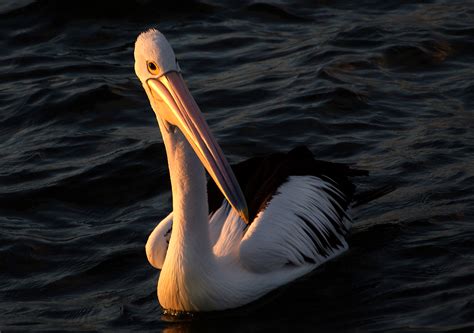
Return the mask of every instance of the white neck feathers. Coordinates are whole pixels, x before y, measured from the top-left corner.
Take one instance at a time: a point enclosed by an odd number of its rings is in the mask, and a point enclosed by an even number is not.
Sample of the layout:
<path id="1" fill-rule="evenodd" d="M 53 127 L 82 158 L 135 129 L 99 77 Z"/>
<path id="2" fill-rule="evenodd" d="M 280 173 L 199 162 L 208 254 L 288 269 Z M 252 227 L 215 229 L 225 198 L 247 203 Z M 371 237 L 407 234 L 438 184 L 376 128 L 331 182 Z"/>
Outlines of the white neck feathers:
<path id="1" fill-rule="evenodd" d="M 160 126 L 166 148 L 172 188 L 173 202 L 173 227 L 166 257 L 160 276 L 158 287 L 158 294 L 161 304 L 167 309 L 180 309 L 193 307 L 198 305 L 192 303 L 205 298 L 195 294 L 203 291 L 201 287 L 209 272 L 214 270 L 215 260 L 210 242 L 209 229 L 206 177 L 204 169 L 195 153 L 180 131 L 175 128 L 169 133 L 160 122 Z"/>

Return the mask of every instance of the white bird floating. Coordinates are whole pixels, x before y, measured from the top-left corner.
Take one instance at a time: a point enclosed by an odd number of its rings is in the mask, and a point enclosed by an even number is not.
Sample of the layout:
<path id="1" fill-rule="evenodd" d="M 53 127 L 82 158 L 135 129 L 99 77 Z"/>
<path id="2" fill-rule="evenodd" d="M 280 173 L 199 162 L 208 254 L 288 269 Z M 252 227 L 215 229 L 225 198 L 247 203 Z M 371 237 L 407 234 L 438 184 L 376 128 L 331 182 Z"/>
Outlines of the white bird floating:
<path id="1" fill-rule="evenodd" d="M 165 37 L 158 30 L 152 29 L 141 34 L 135 44 L 135 71 L 145 90 L 160 127 L 166 149 L 172 188 L 173 210 L 152 232 L 146 244 L 146 252 L 150 264 L 161 270 L 157 289 L 160 305 L 170 313 L 224 310 L 241 306 L 258 299 L 272 290 L 308 273 L 323 263 L 344 252 L 348 247 L 345 237 L 351 222 L 346 213 L 355 189 L 347 177 L 364 174 L 345 165 L 313 160 L 312 154 L 303 146 L 284 154 L 274 154 L 245 161 L 231 168 L 228 163 L 183 80 L 174 52 Z M 207 185 L 205 168 L 212 178 Z"/>

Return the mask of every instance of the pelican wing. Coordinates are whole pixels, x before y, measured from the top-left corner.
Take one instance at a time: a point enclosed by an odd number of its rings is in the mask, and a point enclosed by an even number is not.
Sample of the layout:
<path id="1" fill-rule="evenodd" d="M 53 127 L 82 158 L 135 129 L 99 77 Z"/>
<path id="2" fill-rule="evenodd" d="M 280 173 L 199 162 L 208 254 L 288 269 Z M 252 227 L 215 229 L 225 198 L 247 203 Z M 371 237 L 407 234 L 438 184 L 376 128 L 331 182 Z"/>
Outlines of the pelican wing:
<path id="1" fill-rule="evenodd" d="M 348 246 L 344 237 L 350 225 L 349 218 L 345 212 L 351 198 L 338 189 L 337 184 L 329 178 L 322 178 L 314 176 L 290 176 L 288 181 L 280 186 L 264 210 L 260 211 L 246 232 L 242 240 L 240 248 L 240 261 L 248 269 L 255 272 L 268 272 L 288 266 L 314 265 L 315 267 L 345 251 Z"/>
<path id="2" fill-rule="evenodd" d="M 240 247 L 240 261 L 249 269 L 255 271 L 269 271 L 289 265 L 317 265 L 343 252 L 347 247 L 345 236 L 350 225 L 350 220 L 346 212 L 352 200 L 355 188 L 349 178 L 355 176 L 367 175 L 366 171 L 353 169 L 346 165 L 316 160 L 306 147 L 298 147 L 287 153 L 279 153 L 253 158 L 233 166 L 234 171 L 242 188 L 248 204 L 251 224 L 246 228 Z M 211 212 L 221 205 L 223 200 L 210 181 L 208 185 L 209 201 L 209 208 Z"/>
<path id="3" fill-rule="evenodd" d="M 167 216 L 157 225 L 153 231 L 149 236 L 147 242 L 145 246 L 146 255 L 149 262 L 152 266 L 158 269 L 162 268 L 166 255 L 168 249 L 169 241 L 171 236 L 173 216 L 173 212 L 172 212 Z"/>

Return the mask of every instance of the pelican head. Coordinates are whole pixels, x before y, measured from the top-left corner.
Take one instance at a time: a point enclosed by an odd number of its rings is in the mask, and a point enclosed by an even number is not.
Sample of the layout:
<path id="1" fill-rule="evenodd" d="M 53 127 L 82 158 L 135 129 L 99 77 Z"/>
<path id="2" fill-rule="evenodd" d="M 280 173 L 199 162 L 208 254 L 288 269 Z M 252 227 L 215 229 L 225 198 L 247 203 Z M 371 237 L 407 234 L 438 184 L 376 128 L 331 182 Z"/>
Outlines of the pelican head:
<path id="1" fill-rule="evenodd" d="M 181 75 L 181 71 L 172 48 L 164 36 L 158 30 L 152 29 L 139 35 L 135 44 L 135 71 L 145 90 L 162 132 L 165 131 L 170 134 L 179 129 L 191 146 L 203 165 L 232 207 L 237 210 L 244 221 L 248 224 L 248 211 L 246 202 L 240 187 L 227 161 L 215 139 L 211 133 L 208 126 L 195 101 L 189 91 Z"/>

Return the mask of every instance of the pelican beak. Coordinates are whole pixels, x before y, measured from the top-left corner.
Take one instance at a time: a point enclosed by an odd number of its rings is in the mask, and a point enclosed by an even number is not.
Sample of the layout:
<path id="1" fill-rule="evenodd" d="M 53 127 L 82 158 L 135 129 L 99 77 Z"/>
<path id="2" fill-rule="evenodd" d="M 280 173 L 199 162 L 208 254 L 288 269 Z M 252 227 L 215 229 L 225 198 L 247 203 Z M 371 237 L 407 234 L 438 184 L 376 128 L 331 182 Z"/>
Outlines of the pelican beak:
<path id="1" fill-rule="evenodd" d="M 165 120 L 179 128 L 182 132 L 194 150 L 200 160 L 225 197 L 233 208 L 236 209 L 242 219 L 248 224 L 249 220 L 247 204 L 245 198 L 233 172 L 222 151 L 212 134 L 197 104 L 188 89 L 180 73 L 172 71 L 164 74 L 157 78 L 148 79 L 147 84 L 151 91 L 154 98 L 159 98 L 166 103 L 170 111 L 166 115 Z"/>

